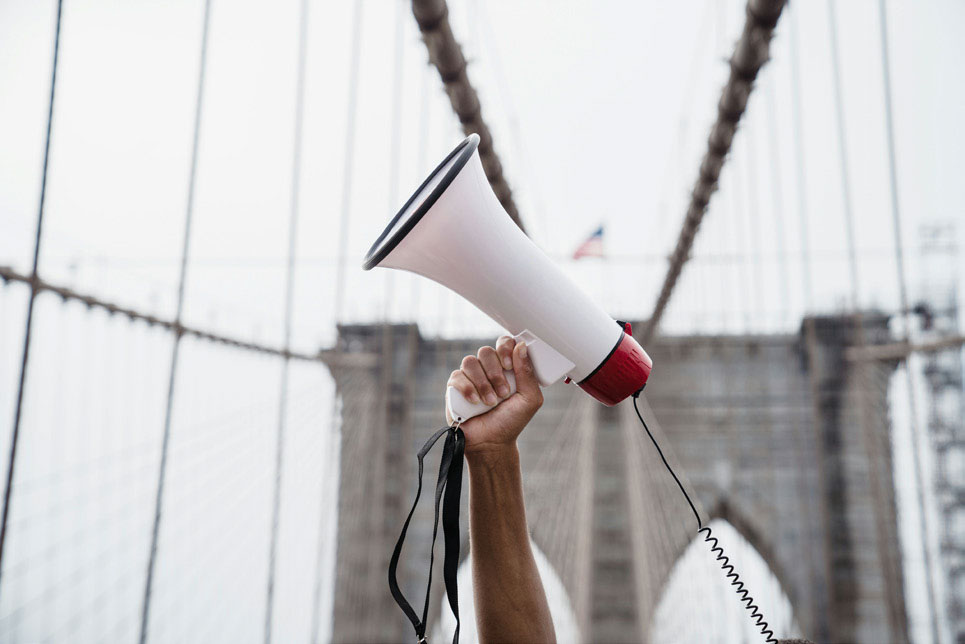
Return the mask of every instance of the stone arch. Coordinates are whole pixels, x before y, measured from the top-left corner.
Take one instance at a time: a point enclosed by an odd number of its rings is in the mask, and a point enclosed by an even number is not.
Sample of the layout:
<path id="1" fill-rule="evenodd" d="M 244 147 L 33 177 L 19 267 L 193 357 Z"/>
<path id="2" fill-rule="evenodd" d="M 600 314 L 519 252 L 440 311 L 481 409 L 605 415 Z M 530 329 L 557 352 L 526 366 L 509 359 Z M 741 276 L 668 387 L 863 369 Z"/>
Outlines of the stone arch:
<path id="1" fill-rule="evenodd" d="M 724 497 L 720 497 L 712 507 L 708 515 L 708 522 L 718 519 L 725 521 L 733 527 L 741 537 L 747 541 L 761 557 L 777 580 L 790 600 L 796 614 L 798 614 L 798 599 L 795 586 L 790 580 L 777 554 L 777 549 L 765 535 L 760 527 L 733 503 Z"/>
<path id="2" fill-rule="evenodd" d="M 651 642 L 673 641 L 677 642 L 706 641 L 710 633 L 753 638 L 760 632 L 721 570 L 702 534 L 693 537 L 674 562 L 662 585 L 647 633 Z M 721 505 L 704 526 L 710 526 L 745 583 L 777 637 L 800 636 L 800 629 L 794 603 L 788 592 L 790 586 L 782 580 L 780 571 L 773 568 L 767 554 L 758 549 L 756 544 L 765 542 L 742 531 L 751 525 L 740 518 L 740 513 Z M 732 523 L 728 517 L 735 517 L 739 525 Z M 673 601 L 686 596 L 687 602 Z"/>

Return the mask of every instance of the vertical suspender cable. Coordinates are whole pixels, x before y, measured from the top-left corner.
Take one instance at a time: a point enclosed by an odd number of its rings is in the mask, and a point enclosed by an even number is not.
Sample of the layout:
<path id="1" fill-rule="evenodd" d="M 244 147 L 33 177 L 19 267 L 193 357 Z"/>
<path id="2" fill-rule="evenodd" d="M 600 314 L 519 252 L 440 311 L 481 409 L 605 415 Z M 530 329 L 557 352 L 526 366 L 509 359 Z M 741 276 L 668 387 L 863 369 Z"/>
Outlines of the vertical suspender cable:
<path id="1" fill-rule="evenodd" d="M 58 0 L 55 28 L 51 79 L 41 180 L 41 187 L 32 262 L 30 292 L 27 307 L 22 355 L 8 461 L 7 474 L 4 490 L 4 500 L 2 514 L 0 521 L 0 579 L 3 571 L 3 555 L 9 516 L 19 434 L 30 349 L 34 307 L 38 289 L 38 268 L 41 246 L 43 221 L 44 217 L 50 147 L 61 30 L 62 0 Z"/>
<path id="2" fill-rule="evenodd" d="M 905 339 L 907 341 L 910 332 L 908 299 L 904 257 L 901 218 L 898 191 L 891 89 L 889 49 L 888 45 L 886 0 L 879 0 L 880 31 L 883 80 L 885 121 L 888 152 L 890 186 L 892 206 L 892 215 L 895 244 L 895 254 L 899 293 Z"/>
<path id="3" fill-rule="evenodd" d="M 362 28 L 362 0 L 355 0 L 353 14 L 353 26 L 352 47 L 349 74 L 348 106 L 343 168 L 343 188 L 340 221 L 339 245 L 337 249 L 336 268 L 336 287 L 334 317 L 335 325 L 341 320 L 344 295 L 345 265 L 347 249 L 349 217 L 351 202 L 352 172 L 358 86 L 360 51 Z M 319 637 L 322 576 L 322 551 L 324 543 L 323 534 L 324 525 L 324 501 L 320 506 L 319 536 L 313 596 L 311 628 L 311 644 L 317 644 Z M 338 424 L 339 407 L 336 391 L 334 395 L 329 430 L 333 432 Z M 341 345 L 336 337 L 336 351 L 341 350 Z M 323 482 L 321 496 L 325 499 L 325 487 Z M 332 441 L 336 446 L 339 441 Z"/>
<path id="4" fill-rule="evenodd" d="M 292 170 L 285 293 L 284 346 L 285 356 L 283 360 L 280 384 L 273 506 L 270 528 L 269 569 L 267 584 L 264 640 L 266 644 L 271 642 L 277 547 L 279 525 L 285 432 L 287 419 L 290 359 L 287 354 L 291 347 L 296 240 L 299 211 L 302 131 L 303 127 L 304 98 L 308 21 L 308 0 L 301 0 L 299 16 L 299 33 L 296 72 Z"/>
<path id="5" fill-rule="evenodd" d="M 742 168 L 736 162 L 732 161 L 730 177 L 731 197 L 731 203 L 733 210 L 734 252 L 735 272 L 738 277 L 737 284 L 737 293 L 734 301 L 740 301 L 741 313 L 738 317 L 743 319 L 742 333 L 751 334 L 751 305 L 748 270 L 748 254 L 745 216 L 746 212 L 746 206 L 744 202 Z"/>
<path id="6" fill-rule="evenodd" d="M 343 167 L 343 182 L 340 220 L 339 243 L 337 251 L 337 267 L 335 305 L 334 313 L 336 322 L 342 319 L 345 294 L 345 276 L 352 193 L 357 101 L 358 92 L 360 51 L 362 27 L 362 0 L 355 0 L 354 7 L 352 44 L 349 75 L 348 105 Z"/>
<path id="7" fill-rule="evenodd" d="M 798 213 L 800 222 L 801 264 L 803 295 L 803 311 L 806 315 L 811 309 L 813 301 L 812 272 L 811 264 L 809 219 L 806 194 L 807 188 L 805 169 L 805 158 L 801 102 L 801 78 L 799 64 L 797 19 L 799 8 L 796 6 L 792 8 L 789 33 L 789 53 L 791 74 L 792 106 L 794 129 L 798 202 Z"/>
<path id="8" fill-rule="evenodd" d="M 841 67 L 834 0 L 828 0 L 829 30 L 834 101 L 835 105 L 845 219 L 851 283 L 851 309 L 853 314 L 854 334 L 853 342 L 860 348 L 866 344 L 864 323 L 861 309 L 855 231 L 850 183 L 841 77 Z M 882 515 L 884 504 L 883 489 L 878 464 L 876 445 L 877 441 L 870 424 L 867 394 L 869 376 L 867 363 L 859 362 L 855 364 L 857 383 L 857 393 L 862 440 L 868 461 L 869 477 L 868 483 L 873 499 L 872 513 L 875 524 L 875 549 L 884 585 L 889 590 L 897 584 L 883 541 L 886 527 Z M 892 632 L 900 632 L 905 609 L 889 602 L 887 609 Z M 894 597 L 893 593 L 886 593 L 886 597 Z"/>
<path id="9" fill-rule="evenodd" d="M 418 128 L 419 138 L 417 149 L 417 167 L 419 172 L 425 172 L 428 161 L 429 113 L 430 109 L 429 90 L 430 70 L 425 66 L 420 73 L 421 81 L 420 93 L 419 124 Z M 412 279 L 411 284 L 411 301 L 412 319 L 415 320 L 420 311 L 421 279 Z"/>
<path id="10" fill-rule="evenodd" d="M 763 246 L 761 236 L 760 213 L 757 188 L 759 184 L 756 157 L 755 129 L 749 120 L 745 130 L 744 144 L 745 152 L 745 184 L 747 188 L 747 212 L 749 221 L 751 254 L 751 259 L 753 263 L 753 272 L 755 296 L 757 301 L 756 312 L 759 317 L 758 324 L 766 323 L 766 307 L 765 287 L 763 277 Z"/>
<path id="11" fill-rule="evenodd" d="M 780 307 L 779 326 L 784 327 L 790 321 L 789 284 L 787 254 L 785 235 L 785 226 L 779 143 L 778 139 L 779 133 L 777 125 L 775 90 L 775 79 L 772 73 L 767 80 L 766 92 L 769 136 L 769 163 L 771 171 L 771 184 L 773 215 L 775 225 L 776 251 L 778 255 L 778 268 L 780 284 Z"/>
<path id="12" fill-rule="evenodd" d="M 768 120 L 769 162 L 771 173 L 772 204 L 775 224 L 776 250 L 778 254 L 781 310 L 780 325 L 782 329 L 792 321 L 790 306 L 790 284 L 786 238 L 786 228 L 780 157 L 779 132 L 777 120 L 776 79 L 773 74 L 766 81 L 766 93 Z M 809 540 L 804 548 L 808 582 L 811 587 L 816 587 L 815 569 L 816 565 L 813 545 Z M 801 516 L 813 516 L 810 494 L 803 494 L 798 496 Z M 802 427 L 796 427 L 793 433 L 795 442 L 794 447 L 800 455 L 806 453 Z M 817 609 L 812 601 L 808 603 L 807 611 L 811 616 L 808 621 L 813 624 L 817 622 L 815 615 Z M 804 465 L 799 459 L 797 471 L 801 481 L 805 480 Z M 790 19 L 790 29 L 793 33 L 796 20 L 796 7 L 793 7 Z M 793 104 L 796 119 L 800 116 L 798 104 Z M 802 207 L 802 230 L 807 231 Z M 796 68 L 797 63 L 792 54 L 792 64 Z M 792 80 L 792 86 L 797 80 L 796 76 Z M 802 180 L 800 190 L 804 189 Z M 803 172 L 803 167 L 798 169 Z"/>
<path id="13" fill-rule="evenodd" d="M 655 335 L 685 263 L 689 260 L 694 240 L 718 183 L 721 170 L 730 151 L 735 133 L 745 110 L 756 77 L 769 56 L 769 43 L 784 6 L 786 0 L 747 0 L 745 25 L 730 60 L 730 73 L 717 107 L 718 114 L 707 141 L 707 149 L 702 158 L 683 222 L 650 318 L 641 335 L 644 346 Z"/>
<path id="14" fill-rule="evenodd" d="M 173 343 L 166 404 L 151 542 L 143 599 L 139 640 L 140 644 L 146 642 L 153 580 L 156 561 L 172 417 L 173 403 L 180 344 L 183 334 L 181 326 L 191 234 L 199 145 L 209 33 L 211 0 L 205 0 L 193 135 L 181 260 Z"/>
<path id="15" fill-rule="evenodd" d="M 891 96 L 890 62 L 888 42 L 886 0 L 879 0 L 880 31 L 886 132 L 887 141 L 895 255 L 902 326 L 902 340 L 909 345 L 911 328 L 903 247 L 901 218 L 898 191 L 893 116 Z M 917 415 L 917 401 L 911 373 L 912 363 L 910 354 L 904 366 L 909 405 L 909 412 L 919 513 L 929 612 L 930 627 L 933 641 L 939 642 L 938 609 L 933 575 L 936 568 L 932 560 L 931 539 L 926 509 L 920 428 Z"/>
<path id="16" fill-rule="evenodd" d="M 521 130 L 520 122 L 509 83 L 506 76 L 499 47 L 485 3 L 474 2 L 480 27 L 479 34 L 481 40 L 475 43 L 479 52 L 483 51 L 485 44 L 485 57 L 495 75 L 496 85 L 499 91 L 502 109 L 507 118 L 513 147 L 530 197 L 531 205 L 538 219 L 545 247 L 552 248 L 552 226 L 548 226 L 545 204 L 524 137 Z"/>
<path id="17" fill-rule="evenodd" d="M 398 198 L 398 190 L 401 147 L 400 143 L 402 102 L 402 66 L 404 50 L 403 43 L 403 28 L 404 10 L 408 6 L 403 4 L 406 0 L 394 0 L 396 6 L 395 27 L 392 112 L 390 122 L 390 159 L 388 197 L 389 204 L 387 209 L 390 213 L 399 207 Z M 393 287 L 394 271 L 385 271 L 384 280 L 385 292 L 383 306 L 383 318 L 386 323 L 391 319 L 393 305 L 395 300 Z"/>
<path id="18" fill-rule="evenodd" d="M 834 0 L 829 0 L 828 5 L 833 87 L 841 174 L 841 184 L 845 221 L 845 230 L 847 239 L 849 270 L 851 284 L 850 295 L 852 311 L 857 312 L 860 306 L 860 291 L 857 264 L 855 234 L 846 137 L 840 70 L 840 61 L 837 40 L 837 29 Z"/>

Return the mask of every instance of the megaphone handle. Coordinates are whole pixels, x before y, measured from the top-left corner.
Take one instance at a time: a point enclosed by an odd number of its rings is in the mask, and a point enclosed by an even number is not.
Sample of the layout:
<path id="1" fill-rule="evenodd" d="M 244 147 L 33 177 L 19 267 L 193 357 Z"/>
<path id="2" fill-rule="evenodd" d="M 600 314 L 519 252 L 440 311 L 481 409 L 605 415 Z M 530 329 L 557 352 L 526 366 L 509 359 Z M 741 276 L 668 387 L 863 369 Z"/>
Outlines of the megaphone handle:
<path id="1" fill-rule="evenodd" d="M 499 405 L 502 401 L 498 401 L 495 405 L 488 405 L 483 402 L 477 403 L 471 403 L 457 390 L 453 387 L 449 386 L 446 393 L 446 402 L 449 415 L 452 419 L 453 423 L 462 423 L 469 419 L 487 412 Z M 516 390 L 516 384 L 515 375 L 512 370 L 504 370 L 504 374 L 510 389 L 510 395 L 515 394 Z"/>

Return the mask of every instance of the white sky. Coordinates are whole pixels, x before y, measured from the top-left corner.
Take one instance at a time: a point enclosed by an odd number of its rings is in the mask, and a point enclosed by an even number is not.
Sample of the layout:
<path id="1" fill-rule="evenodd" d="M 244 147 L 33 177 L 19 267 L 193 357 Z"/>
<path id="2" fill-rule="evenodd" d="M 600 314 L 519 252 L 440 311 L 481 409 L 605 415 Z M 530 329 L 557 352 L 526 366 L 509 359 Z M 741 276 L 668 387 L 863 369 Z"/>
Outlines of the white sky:
<path id="1" fill-rule="evenodd" d="M 566 268 L 616 316 L 644 317 L 651 306 L 680 223 L 726 70 L 724 62 L 744 20 L 740 1 L 708 0 L 678 3 L 452 2 L 451 14 L 521 212 L 536 241 L 561 260 L 600 222 L 605 223 L 609 263 L 587 260 Z M 197 1 L 121 3 L 92 1 L 66 3 L 51 161 L 42 273 L 112 298 L 171 314 L 185 204 L 202 9 Z M 194 323 L 279 342 L 290 191 L 298 5 L 288 0 L 266 9 L 263 2 L 214 2 L 186 316 Z M 667 321 L 668 330 L 712 331 L 795 327 L 803 304 L 788 40 L 789 15 L 783 20 L 742 131 Z M 383 311 L 385 275 L 359 271 L 360 257 L 404 197 L 461 136 L 407 9 L 388 0 L 364 2 L 362 55 L 347 248 L 348 319 L 378 319 Z M 889 2 L 900 193 L 913 296 L 920 224 L 961 218 L 965 90 L 956 66 L 965 46 L 957 36 L 965 20 L 965 6 L 947 2 Z M 308 350 L 331 340 L 334 269 L 342 195 L 352 5 L 311 3 L 296 289 L 296 343 Z M 861 303 L 892 309 L 897 305 L 884 130 L 877 2 L 857 0 L 837 4 L 850 173 L 856 222 Z M 26 268 L 36 212 L 50 62 L 53 4 L 7 0 L 2 6 L 0 57 L 0 165 L 3 262 Z M 839 160 L 831 88 L 827 7 L 823 2 L 798 5 L 808 209 L 816 308 L 833 309 L 849 299 Z M 431 285 L 398 278 L 389 308 L 395 319 L 417 317 L 429 333 L 491 329 L 473 309 Z M 389 186 L 395 102 L 399 99 L 399 186 Z M 397 19 L 402 21 L 401 98 L 393 97 Z M 778 205 L 770 187 L 776 177 L 781 187 Z M 778 249 L 786 248 L 786 282 Z"/>

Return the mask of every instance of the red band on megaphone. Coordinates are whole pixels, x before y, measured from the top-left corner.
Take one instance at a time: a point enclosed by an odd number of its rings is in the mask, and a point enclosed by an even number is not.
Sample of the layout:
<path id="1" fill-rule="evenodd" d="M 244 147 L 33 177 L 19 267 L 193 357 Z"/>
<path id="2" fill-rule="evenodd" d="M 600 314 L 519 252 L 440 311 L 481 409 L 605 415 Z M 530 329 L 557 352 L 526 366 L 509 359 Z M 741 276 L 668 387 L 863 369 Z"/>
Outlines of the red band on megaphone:
<path id="1" fill-rule="evenodd" d="M 652 367 L 652 360 L 631 335 L 625 331 L 611 353 L 592 374 L 577 384 L 586 392 L 607 406 L 613 406 L 642 389 L 648 380 Z M 630 325 L 625 325 L 628 332 Z"/>

